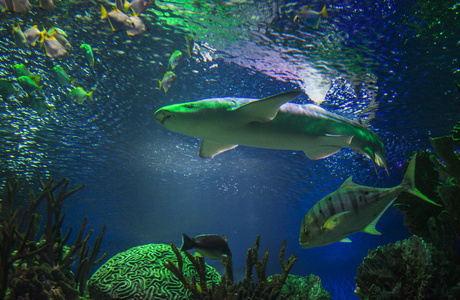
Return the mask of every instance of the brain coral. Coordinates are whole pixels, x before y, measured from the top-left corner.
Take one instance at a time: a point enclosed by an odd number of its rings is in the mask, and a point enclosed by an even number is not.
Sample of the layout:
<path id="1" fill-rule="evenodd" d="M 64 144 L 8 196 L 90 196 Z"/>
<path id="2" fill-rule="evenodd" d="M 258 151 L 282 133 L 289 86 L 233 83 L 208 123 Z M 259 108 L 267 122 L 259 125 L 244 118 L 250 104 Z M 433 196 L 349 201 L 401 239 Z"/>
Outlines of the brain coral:
<path id="1" fill-rule="evenodd" d="M 132 248 L 116 255 L 109 260 L 96 271 L 88 282 L 88 290 L 91 298 L 102 300 L 117 299 L 128 299 L 132 300 L 139 299 L 188 299 L 192 297 L 191 293 L 179 282 L 171 272 L 162 265 L 169 259 L 177 263 L 176 256 L 169 245 L 161 244 L 149 244 Z M 181 252 L 184 264 L 183 271 L 185 276 L 197 276 L 197 274 L 189 259 Z M 221 277 L 216 270 L 208 265 L 206 265 L 208 283 L 214 282 L 219 285 Z"/>

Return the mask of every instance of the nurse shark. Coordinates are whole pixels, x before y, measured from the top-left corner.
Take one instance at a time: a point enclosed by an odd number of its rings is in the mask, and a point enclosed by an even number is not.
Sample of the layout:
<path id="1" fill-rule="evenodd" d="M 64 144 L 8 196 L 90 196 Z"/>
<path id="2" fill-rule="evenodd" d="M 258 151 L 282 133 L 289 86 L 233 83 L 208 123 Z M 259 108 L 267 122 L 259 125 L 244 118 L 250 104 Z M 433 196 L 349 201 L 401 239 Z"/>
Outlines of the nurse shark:
<path id="1" fill-rule="evenodd" d="M 260 99 L 227 97 L 228 98 L 213 98 L 183 103 L 168 105 L 157 110 L 154 115 L 155 120 L 163 126 L 175 132 L 191 136 L 202 138 L 199 156 L 207 158 L 211 158 L 218 154 L 241 145 L 260 148 L 302 151 L 312 160 L 322 159 L 334 154 L 342 148 L 350 148 L 360 152 L 373 161 L 375 165 L 385 168 L 388 174 L 388 165 L 385 155 L 384 143 L 381 138 L 361 124 L 325 110 L 319 106 L 311 104 L 302 105 L 288 102 L 300 95 L 301 91 L 290 91 Z"/>

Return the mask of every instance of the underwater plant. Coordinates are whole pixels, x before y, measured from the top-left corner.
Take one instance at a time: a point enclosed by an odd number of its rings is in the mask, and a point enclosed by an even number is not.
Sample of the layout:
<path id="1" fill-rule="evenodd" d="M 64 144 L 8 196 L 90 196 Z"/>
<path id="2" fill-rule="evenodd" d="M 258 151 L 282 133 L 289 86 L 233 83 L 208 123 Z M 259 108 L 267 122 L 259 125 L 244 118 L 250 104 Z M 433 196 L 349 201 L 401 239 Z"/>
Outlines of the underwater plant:
<path id="1" fill-rule="evenodd" d="M 204 257 L 195 257 L 187 251 L 184 251 L 187 257 L 193 262 L 200 279 L 198 284 L 192 276 L 189 280 L 182 271 L 182 266 L 179 258 L 180 252 L 172 242 L 171 246 L 179 261 L 177 265 L 171 261 L 165 262 L 165 267 L 169 269 L 182 283 L 186 288 L 190 290 L 196 299 L 287 299 L 291 299 L 299 291 L 291 286 L 288 288 L 282 289 L 288 278 L 291 269 L 298 258 L 292 254 L 286 262 L 285 255 L 286 240 L 284 241 L 279 254 L 280 262 L 282 269 L 282 274 L 278 275 L 273 275 L 268 278 L 266 276 L 266 266 L 270 250 L 266 250 L 261 260 L 258 256 L 260 241 L 260 234 L 258 234 L 252 248 L 248 249 L 246 261 L 246 271 L 245 278 L 241 281 L 237 283 L 233 283 L 233 271 L 231 257 L 224 259 L 223 262 L 226 268 L 226 272 L 221 283 L 217 286 L 213 284 L 210 286 L 205 279 L 206 270 L 203 268 L 204 264 Z M 311 281 L 320 289 L 312 288 L 316 291 L 321 290 L 317 295 L 322 295 L 318 299 L 330 299 L 330 295 L 322 288 L 319 278 L 315 281 Z M 257 281 L 254 281 L 253 272 L 254 267 L 257 275 Z"/>
<path id="2" fill-rule="evenodd" d="M 16 178 L 6 182 L 6 193 L 0 207 L 0 299 L 19 299 L 27 296 L 27 299 L 76 299 L 85 292 L 87 276 L 91 267 L 97 264 L 106 256 L 107 251 L 98 259 L 96 259 L 105 229 L 104 225 L 102 232 L 96 239 L 90 253 L 88 241 L 94 230 L 90 230 L 84 237 L 87 218 L 83 220 L 75 242 L 69 246 L 66 245 L 71 233 L 71 226 L 63 236 L 61 229 L 65 215 L 61 210 L 63 201 L 83 187 L 83 184 L 67 192 L 70 180 L 63 178 L 54 185 L 51 177 L 45 184 L 39 176 L 38 179 L 41 190 L 37 197 L 31 188 L 29 194 L 29 210 L 24 210 L 15 201 L 24 184 L 20 184 Z M 46 198 L 46 215 L 42 216 L 36 210 Z M 38 239 L 36 238 L 39 231 L 41 218 L 44 217 L 43 235 Z M 75 261 L 77 265 L 75 274 L 71 273 L 71 268 Z"/>
<path id="3" fill-rule="evenodd" d="M 460 299 L 460 259 L 456 244 L 460 233 L 460 155 L 458 151 L 460 147 L 460 121 L 455 126 L 450 135 L 430 139 L 433 149 L 421 151 L 417 154 L 415 177 L 415 184 L 420 191 L 432 200 L 442 204 L 442 207 L 436 207 L 419 201 L 412 195 L 408 193 L 400 193 L 394 205 L 405 213 L 404 224 L 414 236 L 409 239 L 375 249 L 370 250 L 367 256 L 359 267 L 356 279 L 357 285 L 355 292 L 361 299 Z"/>

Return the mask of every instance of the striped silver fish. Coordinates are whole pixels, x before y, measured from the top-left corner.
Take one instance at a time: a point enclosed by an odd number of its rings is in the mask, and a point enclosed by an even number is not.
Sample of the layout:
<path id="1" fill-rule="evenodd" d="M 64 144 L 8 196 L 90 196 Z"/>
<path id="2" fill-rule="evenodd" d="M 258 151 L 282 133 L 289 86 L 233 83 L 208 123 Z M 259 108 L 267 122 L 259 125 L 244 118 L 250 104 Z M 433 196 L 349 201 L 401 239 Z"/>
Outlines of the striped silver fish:
<path id="1" fill-rule="evenodd" d="M 323 246 L 339 241 L 344 242 L 352 242 L 347 236 L 357 232 L 364 232 L 375 235 L 382 234 L 376 230 L 375 226 L 380 218 L 401 192 L 408 192 L 432 204 L 439 206 L 440 205 L 432 201 L 415 188 L 414 181 L 415 164 L 416 156 L 415 154 L 409 164 L 408 168 L 401 184 L 392 188 L 376 188 L 364 186 L 353 183 L 351 176 L 342 184 L 340 188 L 324 197 L 309 210 L 302 221 L 299 238 L 299 242 L 303 248 L 307 248 Z"/>

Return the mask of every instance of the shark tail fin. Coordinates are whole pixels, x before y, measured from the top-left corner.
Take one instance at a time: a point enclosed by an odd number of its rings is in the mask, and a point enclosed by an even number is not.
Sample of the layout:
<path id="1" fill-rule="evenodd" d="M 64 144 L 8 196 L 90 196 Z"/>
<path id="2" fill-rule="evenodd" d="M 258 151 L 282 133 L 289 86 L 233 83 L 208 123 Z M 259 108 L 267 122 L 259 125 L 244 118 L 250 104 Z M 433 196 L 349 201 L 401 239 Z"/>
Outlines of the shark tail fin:
<path id="1" fill-rule="evenodd" d="M 415 171 L 416 157 L 417 155 L 415 154 L 410 161 L 410 162 L 404 177 L 401 183 L 402 187 L 406 188 L 406 191 L 419 198 L 425 201 L 437 206 L 441 206 L 441 205 L 431 200 L 421 192 L 415 187 Z"/>

